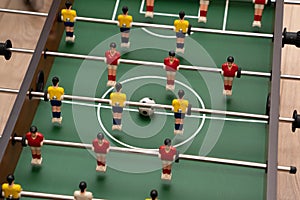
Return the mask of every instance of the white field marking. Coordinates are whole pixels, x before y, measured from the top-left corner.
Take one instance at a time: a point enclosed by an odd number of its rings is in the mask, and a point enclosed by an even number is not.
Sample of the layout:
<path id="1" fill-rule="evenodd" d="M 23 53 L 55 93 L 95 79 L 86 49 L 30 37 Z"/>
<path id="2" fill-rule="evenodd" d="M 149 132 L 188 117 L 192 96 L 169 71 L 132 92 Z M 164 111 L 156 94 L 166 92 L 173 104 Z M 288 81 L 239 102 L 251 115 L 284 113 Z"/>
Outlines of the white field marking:
<path id="1" fill-rule="evenodd" d="M 120 0 L 116 0 L 116 1 L 113 13 L 112 18 L 112 20 L 115 20 L 116 15 L 118 7 L 119 7 L 119 4 Z"/>
<path id="2" fill-rule="evenodd" d="M 229 5 L 229 0 L 226 0 L 226 3 L 224 12 L 223 25 L 222 30 L 225 31 L 227 22 L 228 9 Z"/>

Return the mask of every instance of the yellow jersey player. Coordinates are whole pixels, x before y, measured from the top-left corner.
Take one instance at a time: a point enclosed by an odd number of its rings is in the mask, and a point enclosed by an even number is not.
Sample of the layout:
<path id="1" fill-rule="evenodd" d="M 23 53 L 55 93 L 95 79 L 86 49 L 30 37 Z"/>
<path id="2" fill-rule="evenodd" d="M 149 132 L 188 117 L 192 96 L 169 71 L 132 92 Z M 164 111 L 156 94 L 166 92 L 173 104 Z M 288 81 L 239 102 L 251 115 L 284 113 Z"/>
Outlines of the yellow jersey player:
<path id="1" fill-rule="evenodd" d="M 55 77 L 52 78 L 52 83 L 53 85 L 48 87 L 48 97 L 50 100 L 50 101 L 52 108 L 52 123 L 58 122 L 57 123 L 61 124 L 62 120 L 61 113 L 61 107 L 62 103 L 61 101 L 63 98 L 64 92 L 64 88 L 60 87 L 59 86 L 59 78 L 55 76 Z"/>
<path id="2" fill-rule="evenodd" d="M 186 32 L 187 34 L 189 30 L 189 22 L 183 18 L 185 17 L 185 11 L 180 11 L 179 14 L 179 19 L 174 21 L 174 29 L 176 33 L 176 52 L 184 53 L 184 44 Z"/>
<path id="3" fill-rule="evenodd" d="M 185 115 L 188 111 L 188 115 L 189 113 L 190 108 L 191 110 L 188 100 L 183 99 L 185 93 L 183 90 L 179 90 L 178 93 L 178 99 L 174 99 L 172 102 L 173 109 L 175 120 L 175 125 L 174 134 L 183 134 L 183 126 Z"/>
<path id="4" fill-rule="evenodd" d="M 157 190 L 153 189 L 152 191 L 151 189 L 150 196 L 152 198 L 147 198 L 144 200 L 158 200 L 158 194 Z"/>
<path id="5" fill-rule="evenodd" d="M 74 28 L 74 24 L 77 15 L 75 10 L 72 10 L 72 3 L 70 1 L 66 1 L 65 5 L 66 7 L 66 9 L 62 9 L 61 12 L 61 19 L 64 23 L 65 27 L 66 35 L 65 41 L 68 42 L 73 42 L 75 41 Z"/>
<path id="6" fill-rule="evenodd" d="M 118 15 L 118 26 L 120 27 L 121 37 L 121 47 L 124 47 L 129 48 L 130 46 L 129 37 L 130 31 L 130 27 L 131 29 L 133 19 L 132 16 L 128 15 L 128 8 L 127 6 L 123 6 L 122 8 L 122 12 L 123 14 Z"/>
<path id="7" fill-rule="evenodd" d="M 21 192 L 22 190 L 21 185 L 17 184 L 14 183 L 15 177 L 14 179 L 14 175 L 11 174 L 7 176 L 7 183 L 2 184 L 2 195 L 5 199 L 14 200 L 19 200 L 21 196 Z"/>
<path id="8" fill-rule="evenodd" d="M 116 92 L 112 92 L 110 95 L 110 105 L 112 106 L 113 120 L 112 130 L 122 130 L 122 126 L 121 122 L 123 109 L 126 103 L 126 94 L 122 93 L 121 92 L 122 88 L 122 84 L 117 82 L 115 86 Z"/>

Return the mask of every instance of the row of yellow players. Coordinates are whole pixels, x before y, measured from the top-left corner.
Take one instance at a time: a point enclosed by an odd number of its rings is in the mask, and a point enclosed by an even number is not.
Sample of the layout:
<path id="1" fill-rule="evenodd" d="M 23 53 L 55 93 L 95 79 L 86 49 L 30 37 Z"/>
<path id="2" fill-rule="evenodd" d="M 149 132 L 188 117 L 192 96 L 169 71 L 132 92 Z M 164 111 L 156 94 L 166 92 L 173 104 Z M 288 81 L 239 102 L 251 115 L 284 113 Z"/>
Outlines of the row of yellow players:
<path id="1" fill-rule="evenodd" d="M 126 104 L 126 94 L 121 92 L 122 88 L 122 83 L 116 83 L 115 88 L 116 91 L 110 94 L 110 105 L 112 106 L 113 120 L 112 130 L 122 130 L 122 122 L 121 124 L 123 109 Z M 48 97 L 50 101 L 52 108 L 52 123 L 56 122 L 60 124 L 62 123 L 61 110 L 62 101 L 64 94 L 64 88 L 59 86 L 59 78 L 55 76 L 52 79 L 52 84 L 54 85 L 48 87 Z M 183 126 L 185 115 L 186 113 L 190 113 L 191 106 L 189 104 L 188 100 L 184 100 L 185 91 L 180 89 L 178 92 L 178 99 L 174 99 L 172 102 L 173 110 L 174 111 L 175 123 L 174 134 L 183 134 Z"/>

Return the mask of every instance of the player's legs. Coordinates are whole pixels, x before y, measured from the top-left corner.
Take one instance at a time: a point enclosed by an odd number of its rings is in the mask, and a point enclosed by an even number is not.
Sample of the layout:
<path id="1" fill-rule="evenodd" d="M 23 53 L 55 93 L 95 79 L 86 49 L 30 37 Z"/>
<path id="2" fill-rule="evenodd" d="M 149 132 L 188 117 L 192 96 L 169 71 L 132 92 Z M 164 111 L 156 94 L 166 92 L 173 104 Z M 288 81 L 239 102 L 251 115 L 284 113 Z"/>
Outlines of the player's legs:
<path id="1" fill-rule="evenodd" d="M 106 170 L 106 154 L 98 153 L 96 154 L 97 160 L 97 164 L 96 171 L 100 171 L 105 172 Z"/>
<path id="2" fill-rule="evenodd" d="M 114 86 L 116 83 L 116 74 L 117 66 L 115 65 L 108 65 L 108 79 L 107 86 Z"/>
<path id="3" fill-rule="evenodd" d="M 113 121 L 112 130 L 122 130 L 122 126 L 121 122 L 122 116 L 123 108 L 119 106 L 114 106 L 112 107 L 113 117 Z"/>
<path id="4" fill-rule="evenodd" d="M 171 179 L 171 175 L 172 163 L 171 161 L 162 161 L 162 172 L 161 179 L 165 179 L 169 180 Z"/>
<path id="5" fill-rule="evenodd" d="M 183 125 L 184 121 L 185 113 L 177 112 L 179 113 L 174 113 L 175 121 L 174 134 L 183 134 Z"/>
<path id="6" fill-rule="evenodd" d="M 149 17 L 153 18 L 154 4 L 154 0 L 147 0 L 146 5 L 146 10 L 145 17 Z"/>
<path id="7" fill-rule="evenodd" d="M 175 80 L 176 72 L 170 71 L 165 72 L 167 73 L 167 81 L 166 90 L 174 90 L 175 88 Z"/>
<path id="8" fill-rule="evenodd" d="M 184 53 L 184 45 L 185 37 L 185 33 L 181 32 L 176 32 L 176 52 Z"/>
<path id="9" fill-rule="evenodd" d="M 200 15 L 198 19 L 198 22 L 201 22 L 206 23 L 207 21 L 207 9 L 208 11 L 209 0 L 200 0 L 200 5 L 199 9 Z"/>
<path id="10" fill-rule="evenodd" d="M 122 28 L 120 29 L 121 31 L 121 47 L 124 47 L 129 48 L 130 46 L 129 38 L 130 32 L 130 28 Z"/>
<path id="11" fill-rule="evenodd" d="M 255 4 L 254 8 L 255 8 L 254 16 L 254 20 L 252 26 L 255 27 L 259 27 L 260 29 L 261 25 L 261 21 L 264 8 L 264 5 L 262 4 Z"/>
<path id="12" fill-rule="evenodd" d="M 32 164 L 38 164 L 40 165 L 42 161 L 41 152 L 41 148 L 39 147 L 31 147 L 32 158 L 31 163 Z"/>
<path id="13" fill-rule="evenodd" d="M 62 105 L 61 101 L 55 100 L 51 100 L 50 103 L 51 101 L 52 111 L 52 123 L 56 122 L 61 123 L 62 119 L 61 114 L 61 103 Z"/>

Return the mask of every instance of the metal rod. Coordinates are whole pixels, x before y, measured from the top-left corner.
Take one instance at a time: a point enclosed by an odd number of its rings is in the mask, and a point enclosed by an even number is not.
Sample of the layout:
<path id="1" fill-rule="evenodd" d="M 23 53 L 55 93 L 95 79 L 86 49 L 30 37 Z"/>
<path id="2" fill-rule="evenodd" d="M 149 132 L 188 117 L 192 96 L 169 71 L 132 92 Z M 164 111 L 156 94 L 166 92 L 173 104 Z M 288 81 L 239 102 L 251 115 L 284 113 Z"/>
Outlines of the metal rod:
<path id="1" fill-rule="evenodd" d="M 269 116 L 265 115 L 252 114 L 248 113 L 236 112 L 207 109 L 196 108 L 192 108 L 191 110 L 198 113 L 213 114 L 223 115 L 234 116 L 250 118 L 260 119 L 264 120 L 268 120 Z M 65 95 L 64 94 L 64 99 L 71 100 L 85 101 L 103 103 L 109 103 L 110 101 L 109 99 L 97 98 L 79 96 Z M 126 105 L 131 106 L 143 107 L 147 107 L 165 109 L 172 110 L 172 106 L 170 105 L 155 104 L 138 102 L 126 101 Z M 32 95 L 35 96 L 43 97 L 45 93 L 39 92 L 31 92 Z"/>
<path id="2" fill-rule="evenodd" d="M 47 51 L 43 51 L 43 54 L 45 54 L 48 56 L 68 57 L 69 58 L 83 59 L 100 61 L 104 61 L 105 59 L 104 57 L 76 54 L 57 52 Z M 162 63 L 153 62 L 147 61 L 134 60 L 126 59 L 120 59 L 120 63 L 130 64 L 139 65 L 145 65 L 164 68 L 164 64 Z M 185 65 L 181 65 L 180 64 L 179 69 L 191 70 L 202 71 L 210 72 L 221 73 L 222 70 L 218 68 L 195 66 Z M 241 74 L 243 75 L 256 76 L 265 77 L 269 77 L 272 75 L 269 73 L 264 72 L 246 71 L 242 70 Z M 33 50 L 28 49 L 14 48 L 10 48 L 7 50 L 10 50 L 14 52 L 29 53 L 33 53 Z"/>
<path id="3" fill-rule="evenodd" d="M 47 199 L 51 199 L 68 200 L 74 200 L 74 196 L 64 195 L 55 194 L 45 193 L 37 192 L 25 191 L 21 191 L 21 196 L 24 197 L 38 198 Z M 106 200 L 104 199 L 92 198 L 94 199 L 92 200 Z"/>
<path id="4" fill-rule="evenodd" d="M 183 160 L 191 160 L 196 161 L 213 163 L 230 165 L 246 167 L 265 169 L 267 168 L 267 164 L 254 162 L 236 160 L 219 158 L 208 157 L 192 155 L 183 154 L 179 154 L 179 158 Z M 115 147 L 110 147 L 110 151 L 116 152 L 127 153 L 141 154 L 144 155 L 157 156 L 159 155 L 158 150 L 150 150 L 138 148 L 130 149 L 131 148 Z M 71 142 L 62 141 L 48 140 L 44 140 L 43 144 L 58 146 L 70 147 L 75 148 L 79 148 L 92 149 L 92 144 L 88 144 Z M 290 172 L 292 167 L 284 166 L 278 166 L 278 170 L 283 171 Z M 16 141 L 21 141 L 23 137 L 14 137 L 12 138 Z"/>
<path id="5" fill-rule="evenodd" d="M 220 30 L 216 29 L 200 28 L 193 27 L 192 30 L 194 32 L 202 32 L 220 34 L 236 35 L 240 36 L 261 37 L 269 38 L 273 38 L 273 34 L 260 33 L 256 33 L 239 31 Z M 75 18 L 78 21 L 89 22 L 100 23 L 113 24 L 117 25 L 118 22 L 116 20 L 102 19 L 97 18 L 81 17 L 79 16 Z M 148 23 L 134 22 L 133 21 L 132 26 L 140 27 L 144 27 L 155 28 L 173 30 L 174 27 L 170 25 L 152 24 Z M 37 16 L 48 16 L 48 14 L 47 13 L 33 12 L 17 10 L 5 9 L 0 9 L 0 12 L 4 12 L 18 14 L 23 14 Z"/>
<path id="6" fill-rule="evenodd" d="M 269 116 L 265 115 L 254 114 L 248 113 L 239 112 L 227 111 L 216 110 L 210 109 L 192 108 L 191 110 L 194 112 L 206 114 L 212 114 L 223 115 L 239 117 L 250 118 L 265 120 L 267 121 L 269 118 Z M 90 97 L 66 95 L 68 94 L 64 95 L 64 99 L 69 100 L 85 101 L 90 102 L 104 103 L 109 104 L 111 100 L 107 99 Z M 172 110 L 172 106 L 170 105 L 157 104 L 145 103 L 129 101 L 126 101 L 126 105 L 130 106 L 143 107 L 147 107 L 163 109 Z M 44 97 L 45 94 L 41 92 L 28 91 L 27 94 L 32 93 L 30 94 L 36 97 Z M 17 93 L 18 93 L 18 90 L 14 89 L 0 88 L 0 92 Z M 279 117 L 280 122 L 294 122 L 294 118 Z"/>

